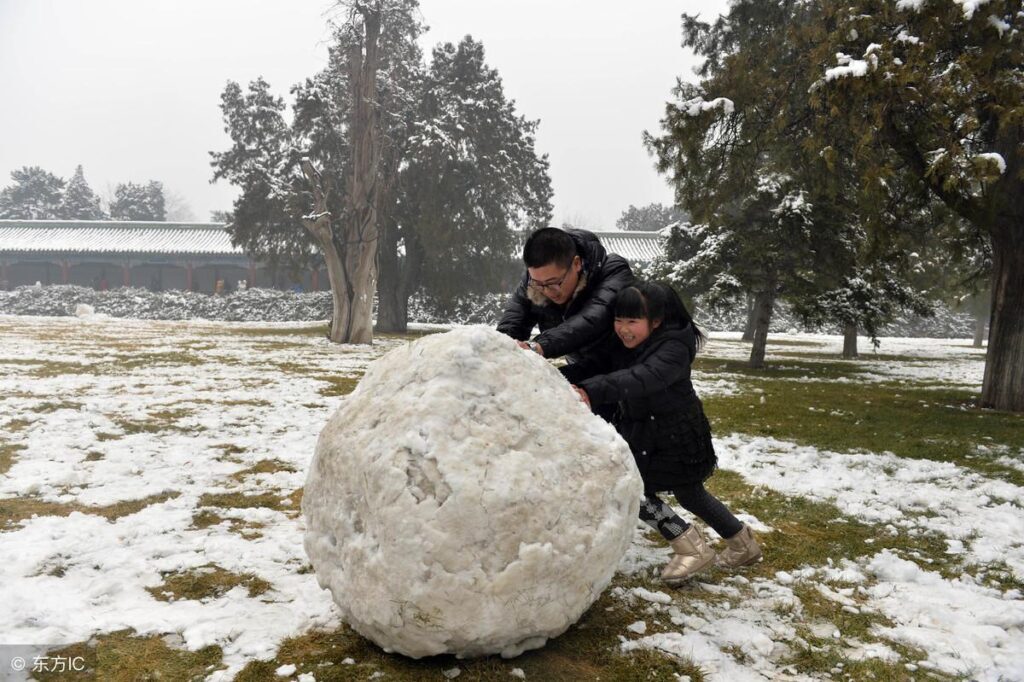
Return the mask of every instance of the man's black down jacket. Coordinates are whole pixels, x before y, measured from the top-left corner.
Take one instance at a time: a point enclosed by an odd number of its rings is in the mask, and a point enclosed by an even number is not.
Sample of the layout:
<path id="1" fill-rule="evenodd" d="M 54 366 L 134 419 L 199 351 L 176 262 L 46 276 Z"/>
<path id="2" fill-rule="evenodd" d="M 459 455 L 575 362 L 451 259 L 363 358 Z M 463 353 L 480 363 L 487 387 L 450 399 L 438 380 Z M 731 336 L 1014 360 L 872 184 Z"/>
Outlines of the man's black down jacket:
<path id="1" fill-rule="evenodd" d="M 534 325 L 538 326 L 541 332 L 535 340 L 543 347 L 545 357 L 554 358 L 569 354 L 591 346 L 608 336 L 612 329 L 614 300 L 619 291 L 633 282 L 633 274 L 627 261 L 619 255 L 608 253 L 595 235 L 585 230 L 565 230 L 573 239 L 583 264 L 584 287 L 564 306 L 559 306 L 539 296 L 540 303 L 530 300 L 527 272 L 507 303 L 496 330 L 522 341 L 528 340 Z"/>

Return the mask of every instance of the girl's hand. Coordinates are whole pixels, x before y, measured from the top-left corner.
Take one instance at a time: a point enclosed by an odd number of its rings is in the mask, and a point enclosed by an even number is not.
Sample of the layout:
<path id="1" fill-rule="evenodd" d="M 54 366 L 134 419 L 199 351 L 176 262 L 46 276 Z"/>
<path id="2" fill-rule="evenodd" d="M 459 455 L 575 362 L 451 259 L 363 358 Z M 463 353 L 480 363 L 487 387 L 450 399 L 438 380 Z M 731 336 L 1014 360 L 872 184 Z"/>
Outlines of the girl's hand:
<path id="1" fill-rule="evenodd" d="M 572 387 L 577 393 L 583 403 L 587 405 L 587 407 L 591 407 L 591 405 L 589 397 L 585 390 L 573 384 Z"/>

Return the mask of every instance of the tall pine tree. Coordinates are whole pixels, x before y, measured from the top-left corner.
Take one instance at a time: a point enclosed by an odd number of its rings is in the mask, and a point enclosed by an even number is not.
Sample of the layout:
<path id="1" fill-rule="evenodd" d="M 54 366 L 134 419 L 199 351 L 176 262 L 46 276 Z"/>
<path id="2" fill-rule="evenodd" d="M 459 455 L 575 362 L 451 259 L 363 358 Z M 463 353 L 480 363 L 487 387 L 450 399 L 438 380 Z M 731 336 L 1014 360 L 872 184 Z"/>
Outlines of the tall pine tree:
<path id="1" fill-rule="evenodd" d="M 990 241 L 992 258 L 992 301 L 988 351 L 981 398 L 982 406 L 1024 412 L 1024 77 L 1024 14 L 1020 0 L 993 0 L 984 3 L 949 0 L 881 2 L 877 0 L 829 1 L 820 3 L 826 35 L 804 57 L 818 76 L 810 91 L 818 112 L 807 145 L 828 155 L 833 130 L 846 127 L 857 142 L 852 151 L 865 171 L 865 188 L 877 195 L 897 176 L 910 176 Z M 879 226 L 886 235 L 903 232 L 898 222 Z"/>
<path id="2" fill-rule="evenodd" d="M 504 95 L 498 72 L 486 65 L 482 44 L 467 38 L 458 45 L 440 45 L 428 67 L 415 41 L 423 29 L 411 11 L 391 13 L 380 27 L 376 95 L 380 148 L 374 194 L 379 291 L 378 328 L 391 331 L 406 328 L 408 296 L 418 289 L 444 302 L 463 292 L 494 288 L 498 274 L 513 259 L 514 231 L 544 224 L 550 219 L 550 185 L 546 159 L 535 152 L 535 123 L 523 119 Z M 230 83 L 221 100 L 227 129 L 234 143 L 230 151 L 212 154 L 216 178 L 223 177 L 243 188 L 233 213 L 233 239 L 258 255 L 274 254 L 297 265 L 311 263 L 317 250 L 309 231 L 302 231 L 302 215 L 350 219 L 352 171 L 350 65 L 352 38 L 343 31 L 337 34 L 327 69 L 293 88 L 295 114 L 290 128 L 284 121 L 285 102 L 271 96 L 265 83 L 251 84 L 249 96 Z M 310 184 L 299 174 L 304 155 L 312 162 L 320 207 L 310 215 Z M 339 250 L 348 248 L 348 240 L 337 239 Z"/>
<path id="3" fill-rule="evenodd" d="M 13 184 L 0 191 L 0 218 L 32 220 L 57 219 L 61 217 L 61 202 L 66 181 L 40 167 L 21 167 L 11 173 Z"/>
<path id="4" fill-rule="evenodd" d="M 111 218 L 115 220 L 132 221 L 166 221 L 166 214 L 162 183 L 155 181 L 151 181 L 144 185 L 131 182 L 119 184 L 115 189 L 114 197 L 109 206 Z"/>
<path id="5" fill-rule="evenodd" d="M 68 182 L 62 197 L 59 212 L 62 219 L 75 220 L 103 220 L 109 218 L 101 206 L 99 197 L 95 194 L 84 178 L 84 173 L 82 165 L 78 165 L 73 176 Z"/>

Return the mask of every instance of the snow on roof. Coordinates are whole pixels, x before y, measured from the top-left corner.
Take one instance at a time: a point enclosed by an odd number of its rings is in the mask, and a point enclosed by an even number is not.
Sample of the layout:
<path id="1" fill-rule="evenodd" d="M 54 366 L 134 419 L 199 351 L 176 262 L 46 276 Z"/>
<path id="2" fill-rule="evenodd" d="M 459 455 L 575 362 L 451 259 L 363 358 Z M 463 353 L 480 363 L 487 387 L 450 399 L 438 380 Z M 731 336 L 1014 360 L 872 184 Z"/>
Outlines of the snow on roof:
<path id="1" fill-rule="evenodd" d="M 633 264 L 644 263 L 649 263 L 662 254 L 662 241 L 663 235 L 659 232 L 631 231 L 613 230 L 605 231 L 587 230 L 599 238 L 607 253 L 620 255 Z M 531 231 L 521 231 L 518 235 L 518 243 L 516 247 L 516 258 L 520 256 L 526 239 Z"/>
<path id="2" fill-rule="evenodd" d="M 191 223 L 115 221 L 0 220 L 0 252 L 121 253 L 243 255 L 242 249 L 232 245 L 226 225 L 219 223 Z"/>
<path id="3" fill-rule="evenodd" d="M 82 253 L 115 253 L 244 255 L 243 249 L 232 245 L 226 224 L 217 223 L 190 223 L 118 221 L 26 220 L 0 220 L 0 253 L 21 252 Z M 661 236 L 658 232 L 620 231 L 594 231 L 608 252 L 620 255 L 634 263 L 650 262 L 662 253 Z"/>
<path id="4" fill-rule="evenodd" d="M 608 252 L 617 254 L 634 263 L 645 262 L 650 262 L 662 254 L 661 234 L 657 232 L 625 231 L 595 231 L 594 233 L 600 240 Z"/>

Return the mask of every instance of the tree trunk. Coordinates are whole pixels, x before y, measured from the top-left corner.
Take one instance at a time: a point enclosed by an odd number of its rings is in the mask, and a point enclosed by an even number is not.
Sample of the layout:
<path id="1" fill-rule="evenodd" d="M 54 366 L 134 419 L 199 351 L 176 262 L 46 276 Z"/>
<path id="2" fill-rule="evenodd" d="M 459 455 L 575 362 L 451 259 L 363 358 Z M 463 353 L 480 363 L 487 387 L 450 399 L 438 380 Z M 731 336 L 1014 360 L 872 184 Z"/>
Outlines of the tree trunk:
<path id="1" fill-rule="evenodd" d="M 998 232 L 993 229 L 993 272 L 992 307 L 989 328 L 988 347 L 981 398 L 981 406 L 1007 411 L 1024 412 L 1024 242 L 1024 231 L 1018 226 L 1011 225 Z"/>
<path id="2" fill-rule="evenodd" d="M 402 263 L 398 253 L 398 227 L 391 221 L 384 221 L 381 227 L 379 247 L 379 271 L 378 304 L 376 328 L 378 332 L 405 333 L 407 329 L 408 315 L 408 293 L 405 287 Z"/>
<path id="3" fill-rule="evenodd" d="M 977 313 L 975 316 L 973 347 L 978 348 L 982 348 L 984 343 L 984 338 L 987 322 L 986 316 Z"/>
<path id="4" fill-rule="evenodd" d="M 753 341 L 749 362 L 749 367 L 757 369 L 764 367 L 768 332 L 774 305 L 774 291 L 770 289 L 757 294 L 754 306 L 755 318 Z"/>
<path id="5" fill-rule="evenodd" d="M 750 342 L 754 340 L 754 335 L 756 323 L 756 314 L 757 308 L 755 304 L 756 299 L 753 295 L 746 294 L 746 309 L 747 319 L 743 334 L 741 338 L 742 341 Z"/>
<path id="6" fill-rule="evenodd" d="M 343 331 L 349 324 L 348 319 L 351 309 L 350 302 L 351 296 L 349 280 L 345 272 L 345 264 L 339 249 L 334 242 L 330 214 L 327 208 L 327 191 L 323 184 L 322 176 L 316 171 L 309 159 L 303 159 L 301 165 L 303 172 L 310 184 L 314 200 L 314 209 L 313 214 L 303 217 L 302 223 L 317 241 L 323 255 L 330 283 L 332 296 L 332 312 L 329 335 L 330 341 L 341 342 Z"/>
<path id="7" fill-rule="evenodd" d="M 408 256 L 399 254 L 399 245 L 405 233 L 409 232 L 409 227 L 400 227 L 396 191 L 403 150 L 402 146 L 383 133 L 382 138 L 383 148 L 377 197 L 379 230 L 378 255 L 379 278 L 377 296 L 378 302 L 376 328 L 377 332 L 406 333 L 408 324 L 408 299 L 410 294 L 407 282 Z"/>
<path id="8" fill-rule="evenodd" d="M 858 326 L 856 322 L 846 322 L 844 325 L 844 342 L 842 356 L 845 359 L 854 359 L 858 357 L 858 350 L 857 346 L 858 340 Z"/>
<path id="9" fill-rule="evenodd" d="M 379 111 L 377 103 L 376 79 L 379 61 L 380 8 L 358 4 L 355 8 L 363 17 L 363 40 L 349 51 L 348 72 L 351 103 L 349 138 L 351 146 L 352 174 L 347 185 L 346 211 L 341 221 L 342 233 L 334 245 L 342 252 L 348 309 L 347 314 L 338 323 L 337 335 L 332 327 L 332 341 L 365 344 L 372 344 L 373 332 L 372 319 L 373 303 L 377 282 L 377 243 L 379 238 L 377 220 L 377 177 L 381 151 L 379 137 Z"/>

